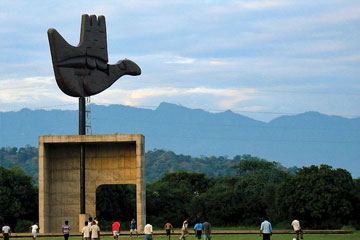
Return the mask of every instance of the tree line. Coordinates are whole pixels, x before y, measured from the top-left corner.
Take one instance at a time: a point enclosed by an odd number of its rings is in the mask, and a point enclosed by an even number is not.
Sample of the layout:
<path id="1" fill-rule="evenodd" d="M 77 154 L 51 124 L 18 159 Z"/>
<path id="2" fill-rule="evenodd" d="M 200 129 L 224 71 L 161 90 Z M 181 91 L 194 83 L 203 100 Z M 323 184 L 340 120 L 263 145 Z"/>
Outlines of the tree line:
<path id="1" fill-rule="evenodd" d="M 160 226 L 169 219 L 179 226 L 183 219 L 189 218 L 193 221 L 207 217 L 215 226 L 257 226 L 265 219 L 270 220 L 275 226 L 288 228 L 290 222 L 294 219 L 300 220 L 305 228 L 321 229 L 330 228 L 340 228 L 345 225 L 360 226 L 360 179 L 352 179 L 350 173 L 343 169 L 335 169 L 327 165 L 304 167 L 300 169 L 293 175 L 280 168 L 276 162 L 270 162 L 247 155 L 233 168 L 237 169 L 237 175 L 211 178 L 201 173 L 178 172 L 165 174 L 163 178 L 147 186 L 147 211 L 150 222 Z"/>
<path id="2" fill-rule="evenodd" d="M 199 157 L 194 157 L 187 155 L 173 153 L 175 152 L 158 149 L 152 150 L 145 153 L 146 163 L 146 182 L 149 183 L 153 182 L 161 178 L 167 172 L 173 172 L 181 170 L 188 171 L 192 171 L 192 169 L 212 177 L 231 175 L 235 175 L 235 170 L 230 167 L 239 160 L 236 158 L 229 158 L 224 156 L 214 157 L 216 156 L 207 157 L 203 156 Z M 32 146 L 20 147 L 22 148 L 12 147 L 4 147 L 0 148 L 0 166 L 8 168 L 17 166 L 24 170 L 26 174 L 34 177 L 36 182 L 38 178 L 38 149 Z"/>
<path id="3" fill-rule="evenodd" d="M 276 162 L 271 162 L 248 155 L 239 155 L 232 159 L 222 158 L 210 158 L 213 168 L 201 162 L 207 158 L 194 158 L 182 155 L 177 155 L 169 151 L 155 150 L 150 152 L 152 158 L 146 158 L 154 167 L 146 167 L 146 175 L 158 174 L 157 180 L 148 183 L 146 189 L 147 201 L 147 220 L 155 226 L 162 227 L 166 221 L 170 221 L 176 226 L 181 226 L 184 219 L 189 218 L 191 222 L 207 217 L 214 226 L 257 226 L 265 218 L 271 221 L 275 227 L 284 228 L 289 227 L 289 222 L 295 218 L 301 221 L 304 228 L 311 229 L 339 228 L 348 225 L 360 228 L 360 179 L 353 179 L 348 171 L 341 169 L 335 169 L 327 165 L 303 167 L 299 169 L 295 167 L 289 169 Z M 7 222 L 17 232 L 26 231 L 32 220 L 37 220 L 38 208 L 38 191 L 36 181 L 18 167 L 8 164 L 10 168 L 0 167 L 0 224 Z M 119 185 L 117 186 L 100 186 L 97 191 L 97 216 L 103 224 L 116 220 L 127 222 L 135 216 L 136 210 L 135 185 Z M 20 165 L 34 161 L 34 155 L 38 150 L 30 148 L 20 150 L 12 148 L 2 149 L 0 156 L 2 166 L 5 155 L 12 156 L 12 161 Z M 214 174 L 200 173 L 199 168 L 209 171 Z M 177 160 L 176 169 L 172 163 Z M 16 156 L 22 156 L 20 161 Z"/>

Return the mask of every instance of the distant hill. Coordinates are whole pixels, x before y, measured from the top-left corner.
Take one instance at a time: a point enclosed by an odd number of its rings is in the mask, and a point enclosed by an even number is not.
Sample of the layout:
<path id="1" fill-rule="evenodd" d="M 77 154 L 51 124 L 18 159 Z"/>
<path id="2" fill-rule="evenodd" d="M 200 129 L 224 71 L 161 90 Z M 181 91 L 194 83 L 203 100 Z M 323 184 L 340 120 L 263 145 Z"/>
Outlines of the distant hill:
<path id="1" fill-rule="evenodd" d="M 360 177 L 360 170 L 358 166 L 360 158 L 360 118 L 349 119 L 337 116 L 329 116 L 315 112 L 307 112 L 299 115 L 279 117 L 267 123 L 259 121 L 228 111 L 220 113 L 211 113 L 198 109 L 191 109 L 168 103 L 161 103 L 157 109 L 153 110 L 116 105 L 105 106 L 97 105 L 91 105 L 91 121 L 93 134 L 117 134 L 140 133 L 146 137 L 146 150 L 159 149 L 171 150 L 178 154 L 187 154 L 193 156 L 227 156 L 232 157 L 236 155 L 249 154 L 273 161 L 277 161 L 288 167 L 295 165 L 299 167 L 325 163 L 335 167 L 340 167 L 349 170 L 356 177 Z M 78 120 L 78 111 L 44 110 L 34 110 L 24 109 L 18 112 L 0 112 L 0 146 L 23 146 L 27 145 L 38 146 L 38 135 L 58 135 L 77 134 Z"/>

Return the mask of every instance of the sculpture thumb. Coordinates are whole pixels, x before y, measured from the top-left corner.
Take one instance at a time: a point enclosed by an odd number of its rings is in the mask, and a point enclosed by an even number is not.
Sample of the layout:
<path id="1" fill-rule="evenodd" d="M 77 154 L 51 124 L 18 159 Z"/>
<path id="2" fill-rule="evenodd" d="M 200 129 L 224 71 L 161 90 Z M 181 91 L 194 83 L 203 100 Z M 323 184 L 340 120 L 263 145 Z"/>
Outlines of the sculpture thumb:
<path id="1" fill-rule="evenodd" d="M 48 36 L 51 53 L 54 69 L 56 65 L 56 64 L 73 57 L 84 56 L 86 55 L 86 50 L 85 48 L 75 47 L 71 45 L 58 33 L 56 29 L 50 28 L 47 33 L 48 33 Z"/>
<path id="2" fill-rule="evenodd" d="M 113 65 L 109 65 L 109 73 L 110 81 L 114 82 L 115 81 L 119 78 L 124 75 L 127 75 L 136 76 L 141 74 L 141 70 L 139 66 L 134 62 L 130 60 L 126 59 L 125 60 L 121 60 L 117 62 L 117 63 Z"/>

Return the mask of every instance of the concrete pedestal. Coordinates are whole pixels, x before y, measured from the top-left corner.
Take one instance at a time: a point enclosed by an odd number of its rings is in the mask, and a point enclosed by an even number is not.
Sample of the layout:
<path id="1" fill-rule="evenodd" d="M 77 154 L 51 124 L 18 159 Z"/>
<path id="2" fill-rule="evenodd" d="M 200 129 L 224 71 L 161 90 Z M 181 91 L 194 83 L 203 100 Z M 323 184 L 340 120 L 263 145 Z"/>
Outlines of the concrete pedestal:
<path id="1" fill-rule="evenodd" d="M 135 134 L 137 135 L 93 135 L 39 136 L 39 221 L 41 233 L 56 233 L 61 232 L 61 228 L 65 220 L 69 221 L 72 228 L 81 230 L 85 221 L 90 217 L 96 217 L 96 190 L 100 185 L 115 184 L 136 184 L 137 218 L 138 230 L 143 229 L 146 219 L 146 201 L 145 168 L 144 136 Z M 85 144 L 86 153 L 85 168 L 85 192 L 86 214 L 80 214 L 80 143 Z"/>

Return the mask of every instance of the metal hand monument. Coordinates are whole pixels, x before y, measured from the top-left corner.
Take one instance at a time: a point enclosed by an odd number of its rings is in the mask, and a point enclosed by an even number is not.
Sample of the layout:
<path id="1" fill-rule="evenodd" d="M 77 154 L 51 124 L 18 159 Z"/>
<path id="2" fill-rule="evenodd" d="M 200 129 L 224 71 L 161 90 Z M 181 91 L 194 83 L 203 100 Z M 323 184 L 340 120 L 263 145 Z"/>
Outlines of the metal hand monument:
<path id="1" fill-rule="evenodd" d="M 53 65 L 56 80 L 59 87 L 65 94 L 75 97 L 85 97 L 97 94 L 108 88 L 119 78 L 124 75 L 130 75 L 135 76 L 141 74 L 141 70 L 137 64 L 127 59 L 119 61 L 115 64 L 111 65 L 108 64 L 107 42 L 105 17 L 85 14 L 82 16 L 80 42 L 77 47 L 71 46 L 56 30 L 52 28 L 48 30 L 48 35 Z"/>
<path id="2" fill-rule="evenodd" d="M 119 78 L 124 75 L 130 75 L 135 76 L 141 74 L 141 70 L 137 64 L 127 59 L 119 61 L 115 64 L 109 66 L 108 61 L 106 30 L 105 16 L 82 15 L 80 41 L 77 47 L 72 46 L 54 29 L 48 29 L 48 35 L 55 77 L 59 88 L 66 94 L 73 97 L 79 97 L 79 135 L 85 135 L 85 97 L 97 94 L 108 88 Z M 80 143 L 80 213 L 85 215 L 85 145 Z"/>

